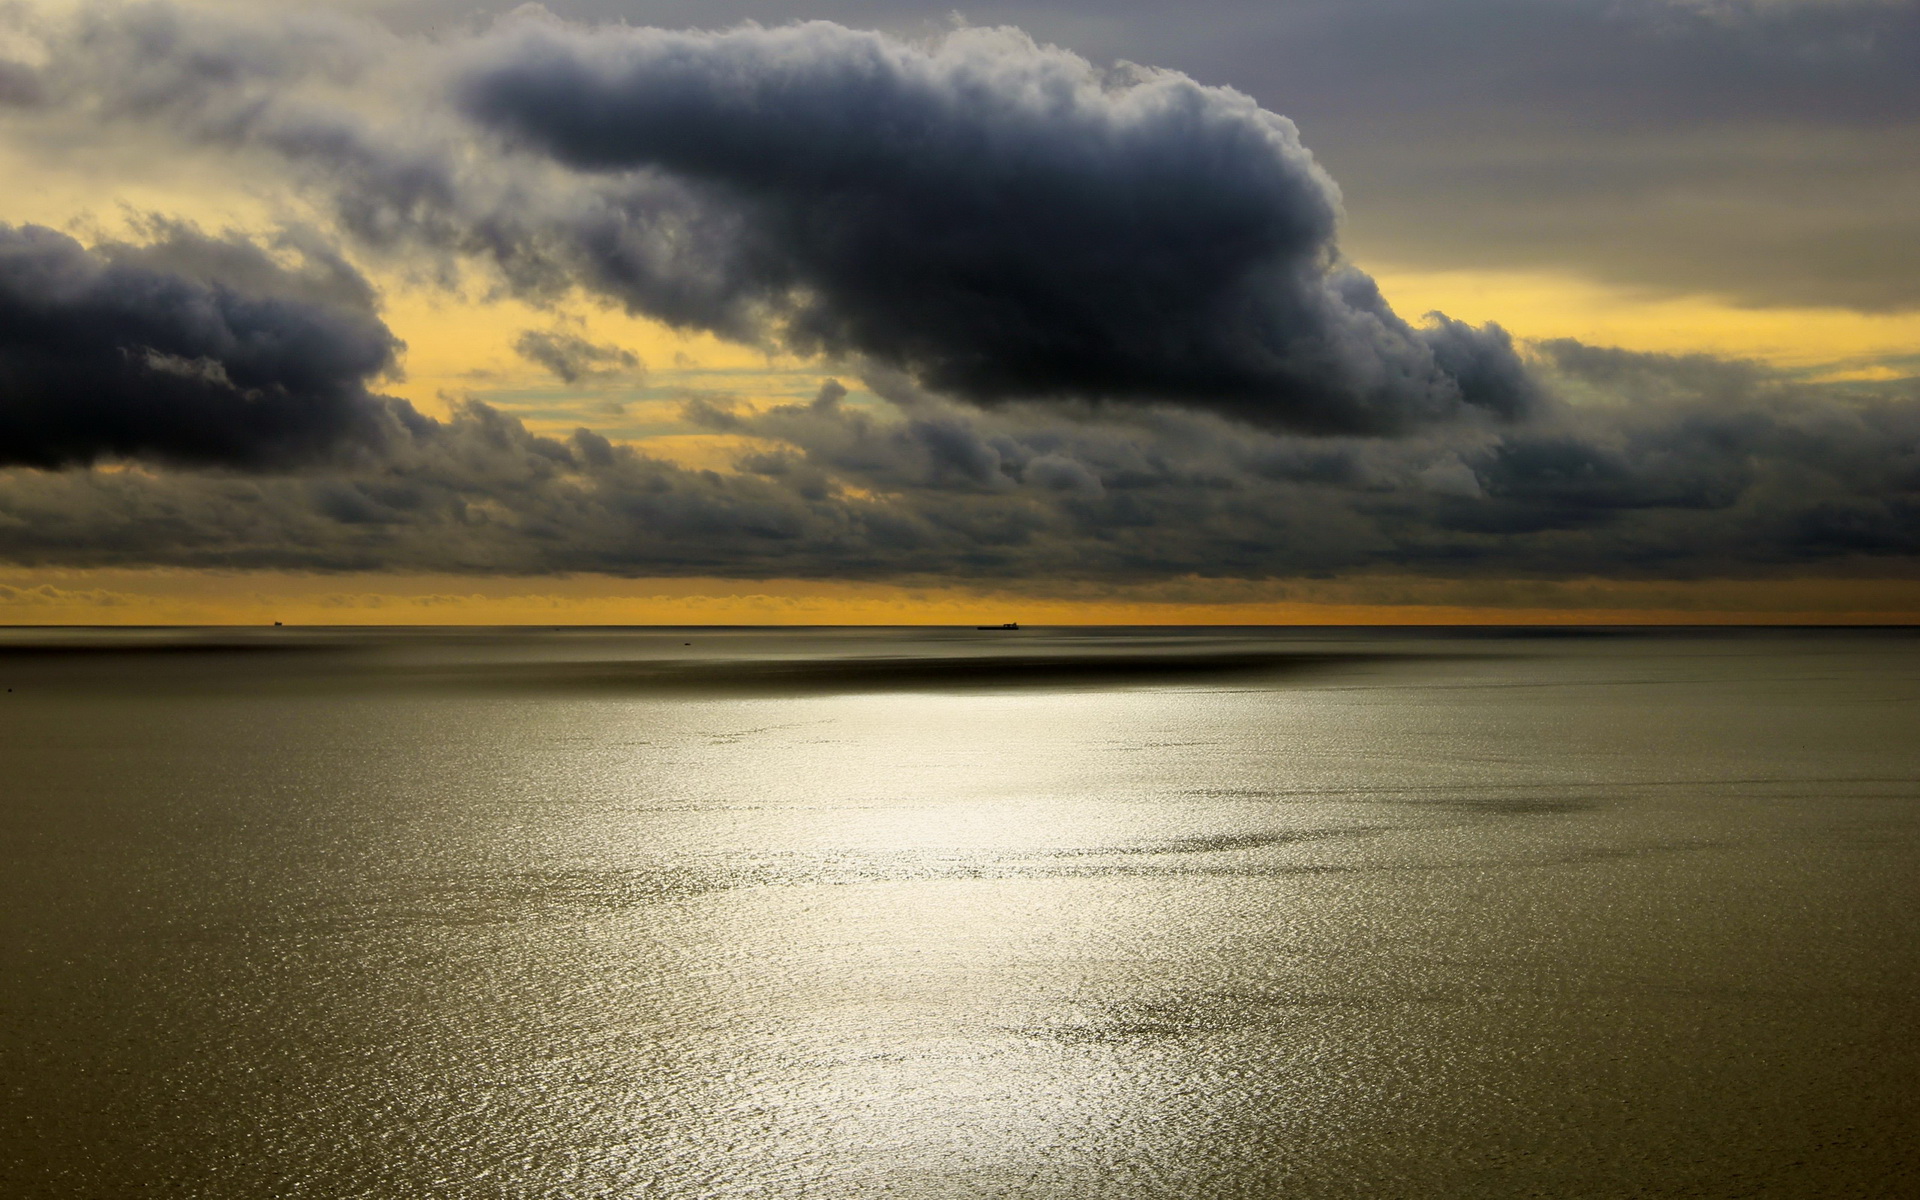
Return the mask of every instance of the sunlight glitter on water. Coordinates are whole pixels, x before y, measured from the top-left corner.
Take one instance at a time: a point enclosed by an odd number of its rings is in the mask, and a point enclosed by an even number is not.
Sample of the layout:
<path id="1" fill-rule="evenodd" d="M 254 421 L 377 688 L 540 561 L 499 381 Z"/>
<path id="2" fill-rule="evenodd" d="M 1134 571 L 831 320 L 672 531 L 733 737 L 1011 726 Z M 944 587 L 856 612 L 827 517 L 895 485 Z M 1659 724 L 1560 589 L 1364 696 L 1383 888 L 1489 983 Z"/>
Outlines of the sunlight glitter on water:
<path id="1" fill-rule="evenodd" d="M 1907 635 L 1658 635 L 1586 640 L 1262 633 L 1042 634 L 1013 646 L 944 633 L 716 634 L 694 654 L 679 633 L 311 637 L 286 650 L 247 642 L 0 648 L 19 697 L 0 729 L 11 770 L 4 885 L 15 927 L 6 954 L 7 1194 L 75 1197 L 161 1186 L 205 1196 L 1259 1196 L 1611 1194 L 1755 1185 L 1807 1194 L 1897 1183 L 1914 1159 L 1916 938 L 1916 640 Z"/>

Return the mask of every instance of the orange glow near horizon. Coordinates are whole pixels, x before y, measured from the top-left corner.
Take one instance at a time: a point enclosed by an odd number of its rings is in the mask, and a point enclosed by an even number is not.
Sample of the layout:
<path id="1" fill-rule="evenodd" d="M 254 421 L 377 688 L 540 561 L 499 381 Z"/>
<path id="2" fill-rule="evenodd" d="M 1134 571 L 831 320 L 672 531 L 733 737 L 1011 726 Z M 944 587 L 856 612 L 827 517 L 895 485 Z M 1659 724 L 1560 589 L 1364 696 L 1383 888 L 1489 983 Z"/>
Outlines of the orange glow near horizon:
<path id="1" fill-rule="evenodd" d="M 1069 595 L 925 585 L 777 580 L 616 580 L 598 577 L 505 580 L 440 576 L 316 575 L 159 570 L 21 571 L 0 571 L 0 625 L 499 625 L 968 625 L 1014 621 L 1029 625 L 1237 625 L 1920 624 L 1920 580 L 1705 580 L 1686 583 L 1601 580 L 1446 580 L 1375 576 L 1293 583 L 1225 580 L 1190 580 Z"/>

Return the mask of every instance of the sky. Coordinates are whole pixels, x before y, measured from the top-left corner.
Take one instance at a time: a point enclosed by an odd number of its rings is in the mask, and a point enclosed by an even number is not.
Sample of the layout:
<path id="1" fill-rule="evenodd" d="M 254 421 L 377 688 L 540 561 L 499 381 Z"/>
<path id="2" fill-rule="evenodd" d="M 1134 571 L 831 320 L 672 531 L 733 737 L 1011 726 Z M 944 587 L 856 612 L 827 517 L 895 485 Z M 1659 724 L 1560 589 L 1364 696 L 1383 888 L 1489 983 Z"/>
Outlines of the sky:
<path id="1" fill-rule="evenodd" d="M 415 0 L 240 4 L 0 3 L 0 623 L 975 623 L 1879 622 L 1920 620 L 1920 7 L 1914 0 L 1305 0 L 990 4 L 558 1 L 540 7 Z"/>

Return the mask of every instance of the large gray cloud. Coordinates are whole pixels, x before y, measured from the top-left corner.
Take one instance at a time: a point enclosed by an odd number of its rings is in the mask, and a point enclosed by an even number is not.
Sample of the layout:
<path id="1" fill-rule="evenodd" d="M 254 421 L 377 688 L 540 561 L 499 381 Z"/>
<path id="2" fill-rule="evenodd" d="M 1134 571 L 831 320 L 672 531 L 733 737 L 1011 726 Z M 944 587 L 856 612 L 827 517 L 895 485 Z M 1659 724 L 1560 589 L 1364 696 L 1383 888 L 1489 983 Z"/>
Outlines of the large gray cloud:
<path id="1" fill-rule="evenodd" d="M 411 47 L 343 23 L 284 29 L 150 5 L 97 11 L 54 41 L 41 92 L 102 122 L 157 121 L 204 143 L 273 150 L 332 198 L 343 226 L 370 246 L 421 246 L 494 263 L 512 288 L 538 296 L 578 285 L 675 324 L 907 370 L 927 386 L 979 404 L 1031 399 L 1192 405 L 1258 425 L 1315 432 L 1394 432 L 1469 415 L 1514 418 L 1534 396 L 1505 333 L 1444 320 L 1414 328 L 1338 252 L 1339 195 L 1285 120 L 1241 95 L 1167 71 L 1106 69 L 1008 30 L 964 30 L 921 44 L 824 23 L 708 34 L 511 20 L 484 36 Z M 464 113 L 501 137 L 482 145 L 427 93 L 413 98 L 405 121 L 383 121 L 326 89 L 408 55 L 416 78 L 444 71 Z"/>
<path id="2" fill-rule="evenodd" d="M 523 20 L 483 41 L 457 81 L 466 111 L 516 140 L 583 172 L 658 171 L 693 182 L 738 221 L 729 254 L 741 284 L 797 348 L 860 355 L 912 372 L 927 386 L 981 403 L 1030 398 L 1175 402 L 1207 408 L 1258 424 L 1317 431 L 1390 431 L 1456 415 L 1464 404 L 1512 417 L 1528 402 L 1528 382 L 1503 333 L 1449 323 L 1417 331 L 1395 316 L 1366 277 L 1339 260 L 1337 192 L 1286 121 L 1244 96 L 1165 71 L 1101 70 L 1006 30 L 958 32 L 926 47 L 826 23 L 710 34 L 640 29 L 573 29 Z"/>
<path id="3" fill-rule="evenodd" d="M 257 469 L 314 459 L 350 445 L 377 446 L 409 409 L 368 392 L 368 381 L 393 367 L 397 342 L 370 310 L 364 282 L 336 258 L 312 251 L 303 267 L 284 267 L 250 242 L 212 238 L 176 225 L 147 245 L 110 244 L 92 250 L 49 228 L 0 226 L 0 464 L 58 467 L 126 456 Z"/>

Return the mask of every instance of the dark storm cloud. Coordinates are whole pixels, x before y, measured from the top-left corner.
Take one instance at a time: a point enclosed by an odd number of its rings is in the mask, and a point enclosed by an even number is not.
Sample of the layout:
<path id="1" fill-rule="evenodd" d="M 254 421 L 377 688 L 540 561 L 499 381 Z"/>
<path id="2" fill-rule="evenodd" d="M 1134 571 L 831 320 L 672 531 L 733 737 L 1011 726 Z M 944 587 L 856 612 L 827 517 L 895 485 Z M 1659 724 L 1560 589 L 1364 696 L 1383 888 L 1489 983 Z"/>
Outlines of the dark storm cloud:
<path id="1" fill-rule="evenodd" d="M 408 409 L 368 393 L 367 381 L 393 367 L 396 341 L 369 310 L 365 284 L 338 260 L 316 253 L 300 268 L 283 267 L 256 246 L 175 227 L 149 245 L 111 245 L 90 251 L 72 238 L 45 228 L 0 226 L 0 463 L 52 468 L 122 456 L 256 469 L 313 459 L 352 444 L 377 444 Z"/>
<path id="2" fill-rule="evenodd" d="M 1367 278 L 1338 259 L 1338 194 L 1285 121 L 1242 96 L 1168 72 L 1106 71 L 1007 31 L 958 32 L 927 48 L 826 23 L 710 34 L 624 29 L 579 30 L 521 20 L 477 46 L 457 85 L 466 111 L 520 143 L 585 173 L 659 172 L 691 182 L 738 222 L 728 254 L 750 299 L 770 312 L 788 344 L 903 367 L 932 389 L 982 403 L 1031 398 L 1171 402 L 1214 410 L 1255 424 L 1312 431 L 1392 431 L 1458 415 L 1464 404 L 1511 417 L 1527 405 L 1527 381 L 1503 334 L 1449 323 L 1418 331 L 1396 317 Z"/>

